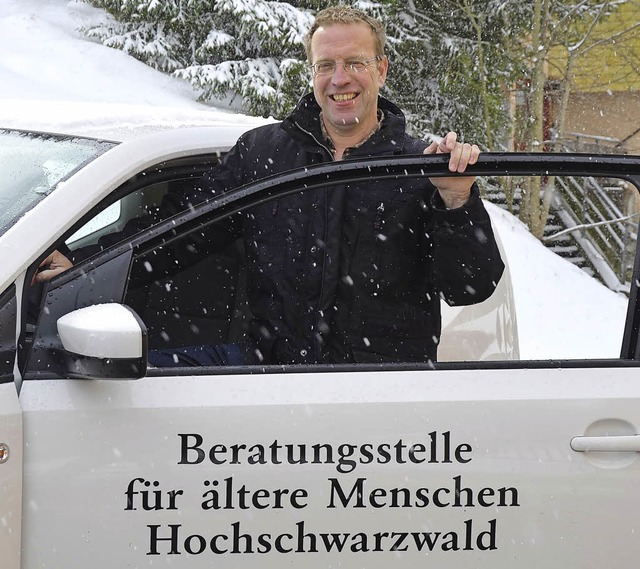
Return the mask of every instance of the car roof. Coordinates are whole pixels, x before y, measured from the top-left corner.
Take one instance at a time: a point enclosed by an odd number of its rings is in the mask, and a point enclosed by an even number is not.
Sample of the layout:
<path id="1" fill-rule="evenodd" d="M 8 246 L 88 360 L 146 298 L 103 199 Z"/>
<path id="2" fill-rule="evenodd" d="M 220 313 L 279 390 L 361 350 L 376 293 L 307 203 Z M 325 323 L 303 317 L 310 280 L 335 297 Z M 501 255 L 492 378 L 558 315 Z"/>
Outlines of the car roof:
<path id="1" fill-rule="evenodd" d="M 93 102 L 43 101 L 22 101 L 9 99 L 4 101 L 0 109 L 0 128 L 5 128 L 72 135 L 121 142 L 138 138 L 157 132 L 194 127 L 223 127 L 222 130 L 236 132 L 236 139 L 242 133 L 252 128 L 274 122 L 276 119 L 263 119 L 212 107 L 171 107 Z"/>

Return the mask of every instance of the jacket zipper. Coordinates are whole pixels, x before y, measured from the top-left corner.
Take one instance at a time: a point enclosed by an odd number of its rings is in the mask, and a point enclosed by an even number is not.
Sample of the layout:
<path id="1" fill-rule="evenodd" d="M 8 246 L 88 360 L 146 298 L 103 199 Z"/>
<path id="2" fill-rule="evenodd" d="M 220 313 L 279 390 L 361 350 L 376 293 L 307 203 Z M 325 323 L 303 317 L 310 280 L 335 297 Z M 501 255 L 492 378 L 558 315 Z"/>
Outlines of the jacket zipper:
<path id="1" fill-rule="evenodd" d="M 320 347 L 320 340 L 317 333 L 319 327 L 321 316 L 320 311 L 321 302 L 324 297 L 325 287 L 325 276 L 326 247 L 323 259 L 323 267 L 321 281 L 321 285 L 315 319 L 314 326 L 311 337 L 312 341 L 313 357 L 314 361 L 319 362 L 321 350 Z M 324 150 L 331 161 L 335 161 L 333 153 L 330 148 L 320 141 L 317 138 L 312 132 L 308 131 L 295 122 L 292 123 L 303 133 L 309 136 L 320 148 Z M 327 234 L 328 220 L 328 210 L 325 210 L 325 216 L 324 225 L 325 235 Z M 328 205 L 328 189 L 325 189 L 325 201 Z"/>
<path id="2" fill-rule="evenodd" d="M 299 125 L 297 122 L 292 123 L 302 132 L 307 135 L 311 137 L 318 146 L 325 150 L 331 161 L 335 161 L 331 149 L 322 142 L 320 142 L 312 132 L 308 131 Z"/>
<path id="3" fill-rule="evenodd" d="M 382 220 L 385 208 L 384 209 L 384 204 L 382 201 L 378 206 L 376 210 L 373 227 L 375 231 L 380 231 L 380 230 L 382 226 Z"/>

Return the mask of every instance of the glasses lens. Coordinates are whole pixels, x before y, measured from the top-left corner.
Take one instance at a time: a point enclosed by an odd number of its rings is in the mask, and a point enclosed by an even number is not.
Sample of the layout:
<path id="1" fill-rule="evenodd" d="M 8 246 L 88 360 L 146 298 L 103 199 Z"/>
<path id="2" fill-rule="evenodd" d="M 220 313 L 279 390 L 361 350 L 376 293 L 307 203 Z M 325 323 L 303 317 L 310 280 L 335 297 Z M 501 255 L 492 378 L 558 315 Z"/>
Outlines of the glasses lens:
<path id="1" fill-rule="evenodd" d="M 345 69 L 352 72 L 361 72 L 365 70 L 366 66 L 366 62 L 358 61 L 352 61 L 345 64 Z"/>
<path id="2" fill-rule="evenodd" d="M 336 67 L 335 62 L 321 62 L 313 66 L 314 71 L 316 75 L 324 75 L 331 74 L 335 71 Z"/>
<path id="3" fill-rule="evenodd" d="M 311 65 L 312 72 L 316 75 L 328 75 L 334 73 L 338 65 L 342 65 L 345 71 L 352 73 L 359 73 L 363 71 L 373 62 L 379 60 L 378 55 L 372 58 L 364 61 L 354 60 L 339 63 L 335 62 L 322 62 Z"/>

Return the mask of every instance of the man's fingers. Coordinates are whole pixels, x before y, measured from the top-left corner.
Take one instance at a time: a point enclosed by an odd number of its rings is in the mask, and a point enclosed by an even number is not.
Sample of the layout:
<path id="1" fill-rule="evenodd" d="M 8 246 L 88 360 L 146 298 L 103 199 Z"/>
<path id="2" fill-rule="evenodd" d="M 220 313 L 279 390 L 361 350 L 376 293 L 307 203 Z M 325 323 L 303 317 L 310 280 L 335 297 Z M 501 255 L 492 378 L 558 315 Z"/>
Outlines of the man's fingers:
<path id="1" fill-rule="evenodd" d="M 479 147 L 475 145 L 457 143 L 455 148 L 451 153 L 451 158 L 449 164 L 449 171 L 461 173 L 465 171 L 468 165 L 477 163 L 480 152 Z"/>
<path id="2" fill-rule="evenodd" d="M 34 277 L 34 281 L 39 283 L 42 282 L 46 282 L 50 280 L 57 274 L 56 270 L 49 269 L 45 269 L 35 273 Z"/>
<path id="3" fill-rule="evenodd" d="M 55 251 L 54 251 L 41 261 L 40 265 L 39 263 L 39 268 L 49 265 L 52 263 L 55 257 Z"/>
<path id="4" fill-rule="evenodd" d="M 39 282 L 45 282 L 45 280 L 42 276 L 42 273 L 46 271 L 42 268 L 51 264 L 54 257 L 54 253 L 52 253 L 44 259 L 40 263 L 37 271 L 33 274 L 31 282 L 32 286 Z"/>
<path id="5" fill-rule="evenodd" d="M 434 141 L 422 152 L 425 154 L 432 154 L 437 153 L 439 145 L 438 142 Z"/>
<path id="6" fill-rule="evenodd" d="M 457 141 L 457 132 L 450 131 L 441 141 L 439 147 L 443 153 L 449 152 L 453 152 L 455 150 Z"/>
<path id="7" fill-rule="evenodd" d="M 32 284 L 39 282 L 45 282 L 49 280 L 73 266 L 72 262 L 67 257 L 56 250 L 46 257 L 40 264 L 37 272 L 33 275 Z"/>
<path id="8" fill-rule="evenodd" d="M 437 154 L 450 153 L 449 170 L 453 172 L 463 173 L 469 164 L 474 164 L 477 162 L 480 152 L 479 148 L 476 144 L 462 143 L 457 142 L 457 133 L 451 131 L 443 138 L 438 142 L 433 142 L 424 150 L 424 154 Z"/>

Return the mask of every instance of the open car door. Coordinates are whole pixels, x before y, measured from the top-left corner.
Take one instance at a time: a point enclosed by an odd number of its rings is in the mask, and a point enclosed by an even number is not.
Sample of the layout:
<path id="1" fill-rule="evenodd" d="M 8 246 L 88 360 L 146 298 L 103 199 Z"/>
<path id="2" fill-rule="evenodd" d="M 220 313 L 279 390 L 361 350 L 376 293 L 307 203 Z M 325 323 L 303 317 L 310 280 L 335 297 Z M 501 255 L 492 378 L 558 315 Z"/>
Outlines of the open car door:
<path id="1" fill-rule="evenodd" d="M 570 294 L 558 284 L 554 295 L 532 293 L 531 279 L 563 273 L 568 261 L 556 259 L 538 242 L 525 250 L 518 220 L 501 210 L 492 213 L 512 283 L 486 304 L 447 315 L 447 356 L 436 363 L 412 363 L 287 366 L 252 365 L 148 369 L 122 359 L 116 368 L 105 354 L 69 352 L 61 340 L 60 319 L 95 304 L 125 304 L 140 317 L 135 358 L 174 341 L 228 343 L 241 336 L 247 318 L 242 249 L 231 238 L 204 262 L 154 274 L 143 287 L 139 276 L 153 271 L 154 259 L 206 227 L 218 226 L 223 236 L 228 218 L 246 213 L 253 205 L 304 191 L 331 191 L 335 185 L 356 184 L 387 177 L 401 186 L 407 177 L 449 175 L 443 157 L 419 156 L 341 162 L 287 174 L 242 188 L 118 241 L 51 282 L 45 292 L 25 363 L 20 401 L 25 417 L 25 502 L 23 548 L 23 568 L 89 566 L 216 567 L 351 566 L 412 568 L 426 563 L 440 568 L 558 567 L 579 569 L 634 566 L 640 556 L 638 535 L 640 422 L 638 256 L 617 273 L 623 289 L 613 292 L 596 273 L 572 267 Z M 587 187 L 594 179 L 607 179 L 605 194 L 614 202 L 622 183 L 636 193 L 640 184 L 640 158 L 484 154 L 474 170 L 485 188 L 540 188 L 540 184 L 567 184 L 587 200 Z M 553 352 L 540 350 L 531 329 L 543 334 L 565 333 Z M 83 366 L 68 367 L 92 356 L 98 363 L 83 380 Z M 521 256 L 536 268 L 523 278 Z M 79 314 L 76 329 L 91 329 Z M 620 223 L 612 217 L 597 230 Z M 605 251 L 605 237 L 593 262 Z M 594 309 L 606 305 L 606 317 Z"/>

